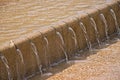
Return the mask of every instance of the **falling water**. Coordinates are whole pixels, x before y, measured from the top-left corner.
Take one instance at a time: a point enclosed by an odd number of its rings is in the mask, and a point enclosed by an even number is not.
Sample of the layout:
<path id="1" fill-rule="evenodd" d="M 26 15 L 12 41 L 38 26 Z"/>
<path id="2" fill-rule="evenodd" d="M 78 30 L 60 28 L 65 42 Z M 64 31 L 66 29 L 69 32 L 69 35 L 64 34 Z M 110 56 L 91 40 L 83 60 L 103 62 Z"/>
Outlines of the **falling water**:
<path id="1" fill-rule="evenodd" d="M 116 15 L 113 9 L 110 9 L 111 14 L 113 17 L 115 21 L 115 25 L 117 30 L 117 34 L 120 35 L 120 29 L 118 24 Z"/>
<path id="2" fill-rule="evenodd" d="M 16 49 L 18 55 L 19 55 L 21 62 L 22 66 L 23 65 L 21 69 L 23 69 L 23 72 L 22 75 L 23 73 L 22 78 L 24 80 L 26 80 L 25 75 L 26 71 L 25 70 L 25 65 L 22 53 L 20 50 L 20 49 L 17 48 L 17 47 L 11 39 L 10 43 L 12 43 L 10 45 L 14 46 Z M 20 67 L 17 65 L 20 65 L 18 61 L 16 62 L 17 66 L 17 70 L 18 80 L 21 79 L 20 75 L 20 71 L 18 67 Z"/>
<path id="3" fill-rule="evenodd" d="M 65 43 L 62 36 L 60 32 L 56 32 L 56 33 L 60 38 L 60 39 L 62 42 L 62 46 L 60 45 L 64 53 L 66 60 L 67 63 L 68 61 L 68 56 L 65 50 Z"/>
<path id="4" fill-rule="evenodd" d="M 8 76 L 8 80 L 13 80 L 10 68 L 8 64 L 8 62 L 6 58 L 0 53 L 0 58 L 4 64 L 6 68 Z"/>
<path id="5" fill-rule="evenodd" d="M 56 32 L 56 33 L 60 38 L 62 42 L 62 45 L 65 45 L 65 43 L 62 36 L 60 32 Z"/>
<path id="6" fill-rule="evenodd" d="M 92 24 L 95 30 L 96 38 L 97 41 L 99 46 L 100 46 L 100 42 L 99 37 L 100 36 L 98 30 L 97 31 L 97 26 L 95 21 L 91 16 L 90 21 L 91 19 L 91 24 Z"/>
<path id="7" fill-rule="evenodd" d="M 22 76 L 23 80 L 26 80 L 25 75 L 26 71 L 25 70 L 25 65 L 24 60 L 22 55 L 22 51 L 21 53 L 20 49 L 17 48 L 16 50 L 18 55 L 20 56 L 21 62 L 23 66 L 22 70 L 23 68 L 23 75 Z M 17 70 L 18 76 L 20 76 L 19 70 L 18 72 Z M 20 64 L 18 63 L 17 62 L 17 67 L 20 67 L 18 65 Z"/>
<path id="8" fill-rule="evenodd" d="M 100 17 L 103 21 L 105 25 L 105 33 L 107 40 L 109 40 L 108 31 L 108 27 L 107 22 L 104 15 L 103 15 L 101 12 Z"/>
<path id="9" fill-rule="evenodd" d="M 50 61 L 47 54 L 49 43 L 47 38 L 45 37 L 44 36 L 45 43 L 46 41 L 45 52 L 46 62 L 46 66 L 48 61 L 48 66 L 50 66 Z"/>
<path id="10" fill-rule="evenodd" d="M 24 60 L 22 55 L 22 51 L 21 53 L 20 49 L 16 49 L 17 52 L 21 59 L 21 61 L 24 65 Z"/>
<path id="11" fill-rule="evenodd" d="M 85 26 L 82 22 L 80 22 L 80 26 L 84 33 L 85 38 L 87 43 L 87 45 L 90 51 L 92 51 L 91 43 L 87 34 L 87 32 Z"/>
<path id="12" fill-rule="evenodd" d="M 30 42 L 32 49 L 35 55 L 38 67 L 41 75 L 42 75 L 43 71 L 42 73 L 42 66 L 40 62 L 40 60 L 37 49 L 34 43 L 32 42 Z"/>
<path id="13" fill-rule="evenodd" d="M 76 50 L 77 48 L 77 38 L 74 30 L 70 27 L 68 29 L 73 33 L 73 37 L 72 38 L 74 39 L 75 45 Z"/>

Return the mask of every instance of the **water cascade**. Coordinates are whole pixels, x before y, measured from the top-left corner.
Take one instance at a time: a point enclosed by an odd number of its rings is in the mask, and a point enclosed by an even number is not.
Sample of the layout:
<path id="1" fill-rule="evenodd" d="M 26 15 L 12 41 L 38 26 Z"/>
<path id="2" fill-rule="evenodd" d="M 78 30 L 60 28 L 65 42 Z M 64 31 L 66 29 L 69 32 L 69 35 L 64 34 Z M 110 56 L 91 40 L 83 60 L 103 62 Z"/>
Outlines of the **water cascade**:
<path id="1" fill-rule="evenodd" d="M 100 16 L 101 20 L 104 22 L 105 28 L 105 35 L 107 39 L 108 40 L 109 40 L 108 31 L 108 27 L 107 22 L 104 15 L 101 13 Z"/>
<path id="2" fill-rule="evenodd" d="M 83 9 L 84 10 L 85 7 L 90 9 L 84 11 L 83 12 L 80 4 L 84 4 L 80 2 L 79 1 L 79 0 L 71 4 L 68 4 L 72 2 L 70 1 L 59 1 L 51 0 L 50 4 L 49 4 L 49 0 L 44 2 L 44 3 L 48 3 L 49 5 L 40 5 L 36 3 L 31 6 L 24 6 L 27 7 L 21 13 L 22 7 L 21 9 L 19 5 L 23 5 L 20 1 L 20 3 L 17 7 L 16 5 L 15 7 L 16 3 L 9 8 L 8 6 L 3 9 L 1 15 L 2 13 L 1 19 L 2 17 L 3 22 L 0 23 L 3 27 L 0 28 L 0 33 L 5 34 L 0 36 L 0 37 L 4 38 L 6 35 L 6 38 L 0 41 L 4 42 L 4 40 L 8 42 L 1 44 L 0 49 L 0 80 L 34 80 L 40 79 L 42 80 L 55 78 L 54 80 L 58 78 L 62 79 L 69 78 L 74 79 L 78 75 L 80 80 L 81 79 L 88 78 L 88 76 L 84 76 L 80 74 L 79 74 L 75 72 L 79 72 L 81 73 L 83 68 L 85 68 L 84 73 L 85 74 L 87 73 L 86 70 L 90 71 L 88 66 L 90 66 L 90 68 L 95 66 L 94 70 L 99 68 L 99 66 L 102 66 L 109 69 L 109 65 L 99 65 L 105 61 L 109 64 L 109 63 L 112 64 L 113 60 L 110 59 L 114 57 L 117 63 L 119 57 L 116 55 L 118 51 L 120 46 L 118 41 L 120 41 L 120 37 L 119 39 L 118 36 L 120 36 L 120 19 L 118 19 L 120 15 L 120 7 L 119 1 L 112 2 L 101 5 L 101 0 L 99 4 L 95 3 L 94 8 L 90 7 L 88 6 L 90 5 L 82 5 Z M 22 14 L 26 13 L 26 9 L 29 14 L 30 15 L 24 14 L 25 18 L 20 16 L 20 14 L 14 14 L 14 13 L 17 9 L 18 13 Z M 63 14 L 57 12 L 61 10 L 64 10 Z M 100 46 L 95 46 L 91 44 L 95 43 Z M 29 5 L 28 1 L 23 3 L 25 4 L 24 5 L 28 4 Z M 69 70 L 70 71 L 72 71 L 70 75 L 72 75 L 73 76 L 69 76 Z M 18 27 L 12 27 L 12 25 L 16 25 Z M 13 12 L 9 14 L 10 10 L 14 11 Z M 106 46 L 106 45 L 108 41 L 109 46 Z M 17 23 L 13 22 L 13 21 L 17 20 Z M 24 29 L 25 33 L 23 33 L 22 29 Z M 117 49 L 115 51 L 110 49 L 115 49 L 113 48 Z M 43 12 L 42 13 L 38 12 L 39 10 Z M 9 15 L 4 15 L 4 12 Z M 117 31 L 117 36 L 113 33 L 116 33 Z M 11 40 L 11 43 L 9 44 L 9 40 Z M 59 78 L 59 71 L 61 76 Z M 34 2 L 34 1 L 30 0 L 32 1 L 30 4 Z M 59 64 L 63 62 L 65 62 L 63 64 Z M 35 10 L 33 9 L 39 9 L 37 10 L 33 11 Z M 4 26 L 9 26 L 5 28 Z M 114 46 L 114 42 L 115 44 L 117 46 Z M 112 71 L 107 71 L 108 73 Z M 96 79 L 100 78 L 98 76 Z M 40 10 L 38 7 L 40 7 L 41 6 Z M 90 79 L 92 78 L 89 75 Z M 95 7 L 96 5 L 96 9 L 94 9 Z M 31 12 L 32 10 L 32 14 L 30 14 Z M 79 14 L 75 13 L 79 12 Z M 108 60 L 108 56 L 110 56 L 109 58 Z M 99 63 L 96 61 L 100 61 Z M 89 4 L 88 0 L 87 3 Z M 43 15 L 43 18 L 39 18 L 42 17 Z M 101 69 L 100 71 L 97 72 L 101 72 Z M 20 22 L 21 25 L 19 25 Z M 114 65 L 117 66 L 117 64 Z M 92 4 L 94 3 L 89 3 Z M 6 16 L 5 18 L 3 17 Z M 116 36 L 117 38 L 115 39 Z M 101 41 L 104 40 L 103 42 Z M 111 53 L 116 53 L 114 54 Z M 111 63 L 109 62 L 112 61 Z M 117 67 L 115 70 L 116 71 Z M 54 76 L 52 77 L 49 76 Z"/>
<path id="3" fill-rule="evenodd" d="M 99 37 L 100 37 L 97 27 L 95 20 L 91 17 L 91 19 L 90 17 L 91 23 L 95 30 L 96 38 L 97 41 L 99 46 L 100 46 L 100 42 Z"/>
<path id="4" fill-rule="evenodd" d="M 46 66 L 50 66 L 50 64 L 49 55 L 47 55 L 49 43 L 47 38 L 45 36 L 44 39 L 46 44 L 44 48 L 45 48 L 45 58 Z"/>
<path id="5" fill-rule="evenodd" d="M 11 73 L 10 67 L 9 67 L 7 59 L 6 60 L 5 56 L 3 56 L 0 52 L 0 58 L 5 66 L 8 76 L 8 80 L 13 80 Z"/>
<path id="6" fill-rule="evenodd" d="M 59 37 L 62 43 L 62 46 L 60 45 L 61 48 L 64 53 L 66 61 L 67 63 L 68 61 L 68 56 L 65 50 L 65 43 L 62 36 L 60 32 L 56 32 L 56 33 Z"/>
<path id="7" fill-rule="evenodd" d="M 31 46 L 36 58 L 37 64 L 37 65 L 39 69 L 40 74 L 42 75 L 43 71 L 42 73 L 42 67 L 38 53 L 37 49 L 34 43 L 32 42 L 30 42 Z"/>
<path id="8" fill-rule="evenodd" d="M 91 52 L 92 50 L 92 46 L 88 36 L 87 31 L 84 24 L 81 22 L 80 21 L 80 26 L 84 33 L 84 34 L 86 41 L 88 47 Z"/>
<path id="9" fill-rule="evenodd" d="M 77 37 L 75 32 L 71 27 L 67 28 L 72 32 L 73 36 L 72 38 L 73 38 L 75 45 L 75 49 L 77 49 Z"/>
<path id="10" fill-rule="evenodd" d="M 23 60 L 22 51 L 21 53 L 20 49 L 16 49 L 17 53 L 20 57 L 21 61 L 21 65 L 23 65 L 21 69 L 23 69 L 23 75 L 22 76 L 23 80 L 26 80 L 25 75 L 26 72 L 25 67 L 24 58 Z M 19 63 L 17 63 L 17 67 L 19 67 Z M 17 71 L 18 73 L 19 76 L 19 70 Z"/>
<path id="11" fill-rule="evenodd" d="M 115 21 L 115 25 L 117 30 L 117 33 L 120 37 L 120 30 L 117 20 L 116 15 L 113 9 L 110 9 L 111 14 L 113 17 Z"/>
<path id="12" fill-rule="evenodd" d="M 17 60 L 16 64 L 17 68 L 17 72 L 18 80 L 21 80 L 21 78 L 24 80 L 26 80 L 25 76 L 25 72 L 26 73 L 24 60 L 21 50 L 17 48 L 17 47 L 11 39 L 10 43 L 11 41 L 11 45 L 13 45 L 16 49 L 16 51 L 19 57 Z M 22 68 L 22 71 L 23 69 L 22 76 L 20 73 Z M 19 64 L 19 60 L 20 58 L 20 62 Z M 21 67 L 20 68 L 20 66 L 21 66 Z"/>

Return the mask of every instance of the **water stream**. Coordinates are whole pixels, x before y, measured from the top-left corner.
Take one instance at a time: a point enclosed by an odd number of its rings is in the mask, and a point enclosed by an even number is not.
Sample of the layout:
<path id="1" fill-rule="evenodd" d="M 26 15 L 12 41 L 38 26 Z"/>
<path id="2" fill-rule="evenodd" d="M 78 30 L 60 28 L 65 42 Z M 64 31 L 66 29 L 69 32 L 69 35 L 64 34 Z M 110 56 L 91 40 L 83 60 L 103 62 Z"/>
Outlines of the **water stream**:
<path id="1" fill-rule="evenodd" d="M 20 50 L 20 49 L 17 48 L 16 50 L 18 55 L 19 55 L 21 62 L 22 68 L 20 69 L 23 69 L 23 73 L 22 73 L 21 77 L 18 78 L 23 78 L 21 79 L 26 80 L 25 76 L 26 72 L 25 64 L 24 61 L 22 53 Z M 17 73 L 19 77 L 20 75 L 20 71 L 19 67 L 20 63 L 17 63 L 17 68 L 18 66 L 17 70 L 18 68 Z"/>
<path id="2" fill-rule="evenodd" d="M 106 19 L 104 15 L 104 14 L 101 13 L 100 16 L 101 19 L 104 23 L 105 27 L 105 31 L 106 39 L 109 40 L 108 31 L 108 27 Z"/>
<path id="3" fill-rule="evenodd" d="M 17 74 L 18 78 L 16 79 L 21 80 L 21 78 L 24 80 L 26 80 L 25 76 L 25 72 L 26 73 L 24 60 L 21 50 L 17 48 L 17 47 L 11 39 L 10 44 L 10 45 L 14 46 L 16 49 L 17 55 L 18 55 L 20 59 L 20 63 L 19 64 L 19 59 L 17 59 L 16 66 L 17 70 Z M 21 68 L 23 71 L 22 75 L 21 73 L 22 71 L 21 72 Z"/>
<path id="4" fill-rule="evenodd" d="M 45 58 L 46 66 L 50 66 L 49 54 L 47 54 L 48 50 L 49 43 L 47 37 L 44 36 L 44 39 L 46 43 L 45 48 L 45 56 L 46 60 Z"/>
<path id="5" fill-rule="evenodd" d="M 37 49 L 34 43 L 32 42 L 30 42 L 31 46 L 36 58 L 37 64 L 37 65 L 39 69 L 40 74 L 42 75 L 43 71 L 42 73 L 42 67 L 38 53 Z"/>
<path id="6" fill-rule="evenodd" d="M 117 30 L 117 33 L 120 37 L 120 29 L 118 24 L 116 15 L 113 9 L 110 9 L 110 12 L 115 21 L 115 25 Z"/>
<path id="7" fill-rule="evenodd" d="M 88 36 L 87 31 L 84 24 L 81 22 L 80 21 L 80 26 L 84 33 L 84 34 L 86 41 L 88 47 L 91 52 L 92 50 L 92 46 Z"/>
<path id="8" fill-rule="evenodd" d="M 5 66 L 8 76 L 8 80 L 13 80 L 10 68 L 8 64 L 8 62 L 6 58 L 5 59 L 5 55 L 4 57 L 0 52 L 0 58 Z"/>
<path id="9" fill-rule="evenodd" d="M 75 32 L 71 27 L 67 28 L 72 32 L 73 36 L 72 38 L 73 38 L 75 44 L 75 48 L 76 50 L 78 46 L 77 43 L 77 37 Z"/>
<path id="10" fill-rule="evenodd" d="M 94 28 L 96 36 L 96 40 L 97 40 L 99 47 L 101 45 L 100 42 L 99 37 L 100 37 L 97 27 L 95 20 L 91 17 L 91 19 L 90 17 L 91 23 Z"/>
<path id="11" fill-rule="evenodd" d="M 59 37 L 62 43 L 62 46 L 60 45 L 61 48 L 64 53 L 66 61 L 67 63 L 68 61 L 68 56 L 65 50 L 65 43 L 62 36 L 60 32 L 56 32 L 56 33 Z"/>

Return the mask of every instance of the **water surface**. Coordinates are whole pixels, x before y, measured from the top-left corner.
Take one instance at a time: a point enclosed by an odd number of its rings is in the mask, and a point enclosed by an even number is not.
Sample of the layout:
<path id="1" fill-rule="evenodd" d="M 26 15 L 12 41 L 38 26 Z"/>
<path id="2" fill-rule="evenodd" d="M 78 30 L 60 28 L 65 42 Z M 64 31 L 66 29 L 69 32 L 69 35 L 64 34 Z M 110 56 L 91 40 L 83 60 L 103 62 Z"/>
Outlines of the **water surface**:
<path id="1" fill-rule="evenodd" d="M 25 0 L 27 1 L 22 0 L 18 0 L 15 2 L 7 3 L 0 6 L 0 45 L 7 41 L 9 41 L 16 38 L 20 37 L 20 36 L 31 32 L 41 27 L 44 27 L 60 20 L 76 14 L 79 14 L 79 11 L 89 8 L 96 5 L 100 5 L 107 2 L 112 1 L 114 0 Z"/>

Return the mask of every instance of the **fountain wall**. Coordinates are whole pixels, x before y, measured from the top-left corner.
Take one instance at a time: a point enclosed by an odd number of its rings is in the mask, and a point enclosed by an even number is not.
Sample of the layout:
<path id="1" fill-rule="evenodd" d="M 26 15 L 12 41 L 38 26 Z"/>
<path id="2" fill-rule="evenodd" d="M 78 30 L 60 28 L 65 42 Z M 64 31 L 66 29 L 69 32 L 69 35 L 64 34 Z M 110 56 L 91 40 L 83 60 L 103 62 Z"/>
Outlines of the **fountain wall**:
<path id="1" fill-rule="evenodd" d="M 11 78 L 13 78 L 15 80 L 22 76 L 22 77 L 26 77 L 31 75 L 39 71 L 39 66 L 42 66 L 41 69 L 44 70 L 51 66 L 53 66 L 59 62 L 61 61 L 65 61 L 66 59 L 66 55 L 65 57 L 66 53 L 69 61 L 70 57 L 74 56 L 76 52 L 87 48 L 89 47 L 86 40 L 84 31 L 83 31 L 81 27 L 80 22 L 84 24 L 88 37 L 87 39 L 91 42 L 92 45 L 97 44 L 98 44 L 96 38 L 96 32 L 91 22 L 90 18 L 94 19 L 95 23 L 97 28 L 99 41 L 101 41 L 104 39 L 106 39 L 106 35 L 105 22 L 101 18 L 100 14 L 103 14 L 105 18 L 107 26 L 108 26 L 108 36 L 109 36 L 117 32 L 115 19 L 114 18 L 112 15 L 113 15 L 110 10 L 112 9 L 114 12 L 116 16 L 118 25 L 120 25 L 120 1 L 116 1 L 111 3 L 99 6 L 97 6 L 91 9 L 86 10 L 80 14 L 72 16 L 68 18 L 55 23 L 56 24 L 49 25 L 51 26 L 42 27 L 38 30 L 29 34 L 25 35 L 24 36 L 6 43 L 4 45 L 0 46 L 0 55 L 4 56 L 6 58 L 7 62 L 8 65 L 6 65 L 2 59 L 4 58 L 1 58 L 0 63 L 0 80 L 8 80 L 8 77 L 9 73 L 7 72 L 10 72 Z M 30 44 L 33 43 L 35 47 L 34 47 Z M 38 55 L 39 60 L 38 62 L 37 57 Z M 16 50 L 20 50 L 22 52 L 20 52 Z M 8 69 L 10 71 L 7 71 L 7 67 Z M 24 60 L 24 63 L 21 61 Z M 62 37 L 63 39 L 64 41 L 62 41 Z M 23 56 L 23 60 L 22 58 Z M 9 69 L 8 67 L 9 65 Z"/>

